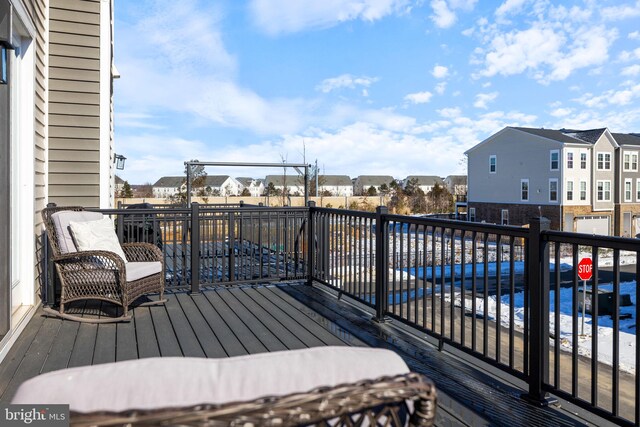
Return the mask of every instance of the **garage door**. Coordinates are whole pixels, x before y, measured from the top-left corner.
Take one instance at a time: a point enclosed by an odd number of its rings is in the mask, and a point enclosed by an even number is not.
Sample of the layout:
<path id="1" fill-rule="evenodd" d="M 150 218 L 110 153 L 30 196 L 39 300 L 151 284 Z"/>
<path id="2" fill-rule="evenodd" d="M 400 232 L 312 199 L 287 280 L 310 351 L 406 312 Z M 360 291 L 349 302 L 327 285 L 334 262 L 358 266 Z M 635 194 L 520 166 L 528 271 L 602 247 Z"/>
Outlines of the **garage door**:
<path id="1" fill-rule="evenodd" d="M 576 232 L 581 233 L 604 235 L 609 235 L 609 216 L 586 216 L 584 217 L 576 217 Z"/>

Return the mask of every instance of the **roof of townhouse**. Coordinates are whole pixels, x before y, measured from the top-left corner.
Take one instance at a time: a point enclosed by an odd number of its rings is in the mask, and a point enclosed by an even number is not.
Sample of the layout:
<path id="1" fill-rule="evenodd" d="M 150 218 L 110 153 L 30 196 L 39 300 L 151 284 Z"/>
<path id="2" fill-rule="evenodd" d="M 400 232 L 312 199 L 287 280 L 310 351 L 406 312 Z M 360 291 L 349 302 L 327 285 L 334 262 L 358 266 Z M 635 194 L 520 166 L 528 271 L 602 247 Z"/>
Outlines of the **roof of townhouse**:
<path id="1" fill-rule="evenodd" d="M 433 185 L 437 183 L 442 185 L 443 181 L 442 178 L 438 176 L 427 176 L 411 175 L 406 177 L 405 182 L 404 180 L 405 183 L 412 179 L 413 179 L 417 180 L 417 184 L 420 185 Z"/>
<path id="2" fill-rule="evenodd" d="M 237 177 L 236 180 L 246 187 L 250 186 L 251 184 L 255 182 L 255 185 L 259 185 L 258 186 L 262 183 L 265 183 L 263 179 L 247 177 Z"/>
<path id="3" fill-rule="evenodd" d="M 352 186 L 352 181 L 350 177 L 346 175 L 319 175 L 319 186 Z"/>
<path id="4" fill-rule="evenodd" d="M 589 131 L 567 130 L 558 130 L 539 128 L 511 127 L 514 129 L 529 133 L 538 136 L 565 143 L 591 143 L 584 138 L 590 137 Z M 576 135 L 579 133 L 587 133 L 581 138 L 572 135 Z"/>
<path id="5" fill-rule="evenodd" d="M 466 185 L 467 183 L 467 176 L 465 175 L 450 175 L 445 178 L 453 185 Z"/>
<path id="6" fill-rule="evenodd" d="M 184 176 L 166 176 L 161 178 L 153 184 L 153 187 L 165 187 L 176 188 L 181 186 L 184 181 L 185 183 L 186 177 Z"/>
<path id="7" fill-rule="evenodd" d="M 389 185 L 395 179 L 391 176 L 387 176 L 367 175 L 361 175 L 356 178 L 363 187 L 374 185 L 380 185 L 385 184 Z"/>
<path id="8" fill-rule="evenodd" d="M 125 181 L 117 175 L 115 175 L 115 184 L 123 184 Z"/>
<path id="9" fill-rule="evenodd" d="M 214 187 L 219 187 L 223 185 L 230 177 L 229 175 L 207 175 L 205 178 L 205 186 Z"/>
<path id="10" fill-rule="evenodd" d="M 299 186 L 304 185 L 304 180 L 302 176 L 288 175 L 285 176 L 281 175 L 267 175 L 264 182 L 267 187 L 271 182 L 275 186 L 284 186 L 286 181 L 286 186 L 294 186 L 292 185 Z"/>
<path id="11" fill-rule="evenodd" d="M 640 146 L 640 134 L 632 133 L 628 134 L 616 133 L 612 133 L 614 138 L 619 145 L 635 145 Z"/>

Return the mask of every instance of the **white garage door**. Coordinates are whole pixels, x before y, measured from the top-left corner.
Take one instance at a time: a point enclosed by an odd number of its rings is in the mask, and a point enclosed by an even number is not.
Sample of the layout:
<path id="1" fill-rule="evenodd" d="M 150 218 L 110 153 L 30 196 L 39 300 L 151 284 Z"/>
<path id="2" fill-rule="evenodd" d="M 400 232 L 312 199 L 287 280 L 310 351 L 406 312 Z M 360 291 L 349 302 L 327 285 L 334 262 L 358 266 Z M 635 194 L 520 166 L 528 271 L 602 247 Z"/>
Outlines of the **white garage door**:
<path id="1" fill-rule="evenodd" d="M 609 216 L 587 216 L 585 217 L 577 217 L 576 232 L 581 233 L 603 235 L 609 235 Z"/>

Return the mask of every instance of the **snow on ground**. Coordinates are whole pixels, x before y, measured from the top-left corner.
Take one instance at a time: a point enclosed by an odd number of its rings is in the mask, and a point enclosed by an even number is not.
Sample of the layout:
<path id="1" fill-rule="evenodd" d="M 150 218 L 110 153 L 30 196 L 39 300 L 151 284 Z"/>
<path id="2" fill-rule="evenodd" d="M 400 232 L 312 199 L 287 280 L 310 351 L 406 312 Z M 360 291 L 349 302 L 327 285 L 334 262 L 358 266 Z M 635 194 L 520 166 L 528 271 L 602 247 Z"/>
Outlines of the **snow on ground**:
<path id="1" fill-rule="evenodd" d="M 629 294 L 633 305 L 626 307 L 620 307 L 620 314 L 631 315 L 630 319 L 620 319 L 619 347 L 620 351 L 620 370 L 635 374 L 636 368 L 635 364 L 636 322 L 635 314 L 636 296 L 636 281 L 620 283 L 620 294 Z M 571 351 L 573 343 L 572 288 L 562 288 L 560 292 L 560 338 L 561 348 Z M 613 365 L 613 320 L 609 315 L 598 316 L 598 361 L 609 365 Z M 593 335 L 592 324 L 592 317 L 586 314 L 584 325 L 584 335 L 578 337 L 578 350 L 581 355 L 591 357 Z M 521 330 L 524 325 L 524 293 L 520 292 L 514 295 L 514 327 Z M 501 325 L 508 327 L 510 322 L 510 295 L 501 297 Z M 550 333 L 555 334 L 555 291 L 550 291 Z M 488 301 L 488 319 L 495 320 L 497 304 L 496 297 L 492 295 Z M 476 313 L 484 316 L 484 298 L 476 298 Z M 578 325 L 578 333 L 581 334 L 582 315 L 580 311 L 577 319 Z M 604 290 L 613 290 L 613 284 L 604 284 L 597 288 Z M 455 293 L 455 306 L 461 306 L 460 293 Z M 470 312 L 471 302 L 469 298 L 465 303 L 465 309 Z M 450 301 L 450 296 L 445 296 L 445 300 Z"/>

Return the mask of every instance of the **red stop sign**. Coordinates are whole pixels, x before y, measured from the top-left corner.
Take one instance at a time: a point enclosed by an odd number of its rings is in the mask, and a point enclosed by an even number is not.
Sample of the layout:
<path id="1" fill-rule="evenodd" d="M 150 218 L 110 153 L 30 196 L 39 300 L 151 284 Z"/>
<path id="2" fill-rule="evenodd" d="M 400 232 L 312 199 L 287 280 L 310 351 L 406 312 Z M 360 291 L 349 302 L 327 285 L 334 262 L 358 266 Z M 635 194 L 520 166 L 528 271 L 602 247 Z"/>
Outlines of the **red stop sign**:
<path id="1" fill-rule="evenodd" d="M 581 280 L 589 280 L 592 278 L 593 268 L 592 260 L 589 258 L 582 258 L 578 264 L 578 275 Z"/>

